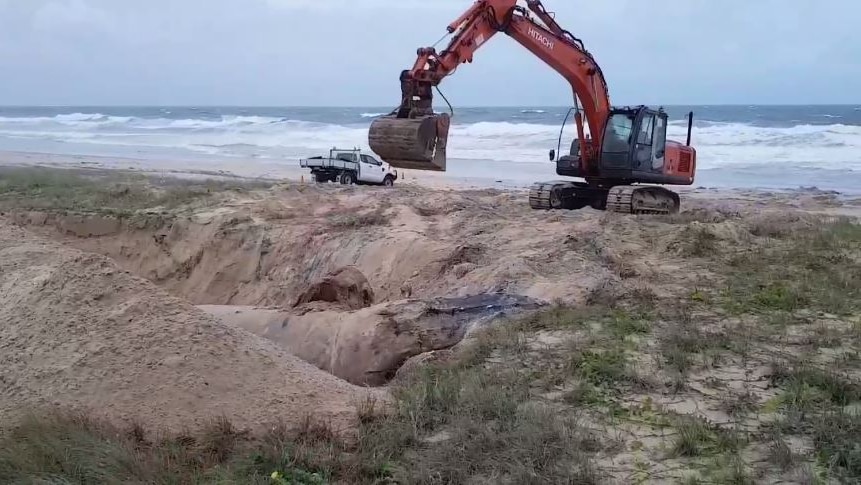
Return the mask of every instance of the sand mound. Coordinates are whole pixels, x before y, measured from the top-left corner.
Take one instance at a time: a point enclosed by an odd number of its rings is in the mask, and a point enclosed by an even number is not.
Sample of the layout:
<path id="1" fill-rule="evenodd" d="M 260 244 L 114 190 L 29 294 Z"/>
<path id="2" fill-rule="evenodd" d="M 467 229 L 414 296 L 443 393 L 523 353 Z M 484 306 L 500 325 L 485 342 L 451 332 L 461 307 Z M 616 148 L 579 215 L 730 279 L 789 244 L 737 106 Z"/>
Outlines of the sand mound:
<path id="1" fill-rule="evenodd" d="M 365 275 L 355 267 L 342 267 L 332 272 L 321 280 L 311 284 L 309 288 L 300 295 L 295 303 L 294 307 L 313 302 L 329 302 L 334 303 L 349 310 L 356 310 L 370 306 L 374 303 L 374 292 Z"/>
<path id="2" fill-rule="evenodd" d="M 363 398 L 366 392 L 317 369 L 280 349 L 273 343 L 224 324 L 187 303 L 164 292 L 147 281 L 124 272 L 106 257 L 85 253 L 42 240 L 21 229 L 0 223 L 0 423 L 10 424 L 23 413 L 45 405 L 88 410 L 120 421 L 136 420 L 151 427 L 178 428 L 197 425 L 214 416 L 225 415 L 237 425 L 258 430 L 280 418 L 296 424 L 310 411 L 340 427 L 353 424 L 355 400 Z"/>
<path id="3" fill-rule="evenodd" d="M 538 304 L 531 299 L 512 295 L 498 294 L 458 298 L 442 298 L 425 301 L 401 301 L 382 304 L 352 312 L 322 311 L 299 314 L 247 307 L 200 306 L 200 308 L 230 324 L 247 330 L 279 344 L 295 355 L 354 384 L 376 386 L 386 384 L 409 358 L 427 352 L 449 348 L 457 344 L 471 331 L 479 326 L 503 315 L 513 315 L 526 310 L 537 308 Z"/>

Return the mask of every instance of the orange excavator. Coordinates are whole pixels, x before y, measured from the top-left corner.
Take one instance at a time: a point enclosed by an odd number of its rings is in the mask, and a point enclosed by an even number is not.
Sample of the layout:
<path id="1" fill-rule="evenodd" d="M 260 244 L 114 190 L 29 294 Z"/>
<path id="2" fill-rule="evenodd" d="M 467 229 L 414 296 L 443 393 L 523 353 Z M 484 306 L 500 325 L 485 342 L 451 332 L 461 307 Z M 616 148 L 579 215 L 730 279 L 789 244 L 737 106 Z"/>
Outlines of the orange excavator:
<path id="1" fill-rule="evenodd" d="M 696 168 L 696 151 L 690 144 L 693 113 L 688 114 L 687 144 L 666 139 L 668 115 L 662 108 L 654 109 L 644 106 L 611 107 L 606 81 L 600 67 L 581 41 L 559 25 L 539 0 L 526 0 L 526 7 L 519 5 L 517 0 L 478 0 L 446 29 L 453 37 L 446 49 L 440 52 L 431 47 L 418 49 L 418 58 L 411 69 L 402 71 L 400 78 L 402 95 L 399 107 L 387 115 L 377 118 L 371 125 L 368 136 L 370 148 L 391 165 L 399 168 L 438 171 L 446 171 L 446 149 L 451 119 L 449 113 L 435 113 L 433 107 L 433 90 L 462 63 L 472 63 L 474 53 L 500 31 L 507 34 L 565 78 L 573 88 L 575 120 L 577 135 L 568 155 L 557 157 L 556 150 L 550 150 L 550 160 L 556 162 L 556 173 L 562 176 L 580 178 L 586 182 L 554 181 L 536 183 L 530 188 L 529 201 L 533 209 L 578 209 L 589 206 L 599 210 L 639 214 L 665 214 L 679 212 L 679 194 L 657 185 L 692 185 Z"/>

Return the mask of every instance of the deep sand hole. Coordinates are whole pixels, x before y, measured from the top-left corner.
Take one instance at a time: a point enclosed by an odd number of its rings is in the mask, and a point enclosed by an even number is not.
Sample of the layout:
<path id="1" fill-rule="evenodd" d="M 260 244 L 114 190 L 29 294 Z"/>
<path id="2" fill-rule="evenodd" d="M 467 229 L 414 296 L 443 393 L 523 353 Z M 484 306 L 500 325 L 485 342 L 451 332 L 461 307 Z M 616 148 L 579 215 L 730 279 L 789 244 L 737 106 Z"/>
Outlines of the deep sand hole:
<path id="1" fill-rule="evenodd" d="M 353 244 L 359 252 L 363 248 L 360 236 L 345 235 L 346 244 L 325 245 L 318 251 L 312 251 L 314 237 L 299 230 L 275 245 L 270 227 L 232 214 L 199 214 L 187 220 L 166 222 L 156 218 L 122 221 L 109 217 L 18 213 L 13 220 L 73 246 L 107 256 L 129 272 L 145 278 L 230 325 L 268 339 L 302 359 L 353 384 L 377 386 L 387 383 L 407 360 L 423 353 L 449 348 L 459 343 L 470 331 L 488 320 L 538 307 L 536 300 L 500 292 L 450 298 L 430 297 L 403 300 L 400 290 L 404 285 L 399 271 L 387 282 L 377 270 L 377 278 L 386 288 L 399 288 L 379 296 L 363 272 L 351 264 L 322 272 L 339 260 L 336 248 Z M 436 265 L 422 269 L 435 279 L 452 271 L 451 257 L 460 257 L 463 247 L 455 245 L 450 256 L 440 258 Z M 422 273 L 414 269 L 412 276 Z"/>
<path id="2" fill-rule="evenodd" d="M 196 427 L 225 414 L 239 427 L 263 430 L 281 420 L 297 426 L 309 408 L 338 428 L 351 426 L 355 419 L 355 403 L 369 393 L 326 373 L 292 355 L 274 343 L 225 324 L 141 278 L 131 275 L 103 256 L 75 250 L 0 221 L 0 319 L 3 323 L 0 353 L 0 423 L 13 424 L 23 413 L 61 406 L 124 421 L 135 420 L 149 429 Z"/>
<path id="3" fill-rule="evenodd" d="M 407 360 L 417 355 L 453 347 L 482 325 L 504 316 L 513 316 L 538 308 L 541 304 L 529 298 L 504 294 L 490 294 L 470 297 L 440 298 L 425 300 L 407 300 L 385 303 L 350 312 L 327 310 L 300 313 L 250 307 L 220 306 L 201 306 L 200 308 L 230 325 L 242 328 L 277 343 L 295 355 L 353 384 L 375 386 L 386 384 Z"/>

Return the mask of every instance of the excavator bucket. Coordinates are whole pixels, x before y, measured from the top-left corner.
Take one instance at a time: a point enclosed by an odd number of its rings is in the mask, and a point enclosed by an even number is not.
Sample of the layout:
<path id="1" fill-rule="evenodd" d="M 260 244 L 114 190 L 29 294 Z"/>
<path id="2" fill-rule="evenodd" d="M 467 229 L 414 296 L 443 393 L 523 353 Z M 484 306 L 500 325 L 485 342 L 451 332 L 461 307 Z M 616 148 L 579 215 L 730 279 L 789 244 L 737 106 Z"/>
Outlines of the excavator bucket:
<path id="1" fill-rule="evenodd" d="M 437 114 L 411 118 L 398 118 L 395 114 L 377 118 L 371 125 L 369 132 L 369 147 L 386 162 L 397 168 L 433 171 L 446 171 L 446 150 L 450 121 L 449 114 Z"/>

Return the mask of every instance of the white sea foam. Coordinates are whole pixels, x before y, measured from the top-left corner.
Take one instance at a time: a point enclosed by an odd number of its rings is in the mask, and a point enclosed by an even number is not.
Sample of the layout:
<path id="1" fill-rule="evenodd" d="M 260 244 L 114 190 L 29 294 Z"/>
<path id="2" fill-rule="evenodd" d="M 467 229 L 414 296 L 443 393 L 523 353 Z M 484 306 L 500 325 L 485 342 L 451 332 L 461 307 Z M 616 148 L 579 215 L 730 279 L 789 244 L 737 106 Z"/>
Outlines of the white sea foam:
<path id="1" fill-rule="evenodd" d="M 367 146 L 367 123 L 342 125 L 260 116 L 226 116 L 208 119 L 143 118 L 105 115 L 97 113 L 75 113 L 50 117 L 0 117 L 0 149 L 8 148 L 3 139 L 42 141 L 86 146 L 99 145 L 127 148 L 130 156 L 148 149 L 187 151 L 213 156 L 270 158 L 291 163 L 297 158 L 323 152 L 333 146 Z M 705 169 L 729 166 L 772 165 L 776 168 L 810 166 L 825 169 L 861 170 L 861 126 L 840 124 L 818 125 L 799 124 L 788 127 L 766 127 L 749 124 L 699 121 L 693 131 L 692 144 L 697 148 L 699 167 Z M 557 148 L 560 126 L 548 124 L 486 121 L 468 124 L 453 124 L 450 138 L 449 156 L 454 159 L 491 160 L 547 164 L 547 151 Z M 674 121 L 669 125 L 668 135 L 671 140 L 685 141 L 687 125 L 682 121 Z M 562 152 L 567 151 L 575 134 L 575 127 L 569 122 L 562 137 Z M 361 117 L 370 118 L 383 113 L 363 113 Z"/>

